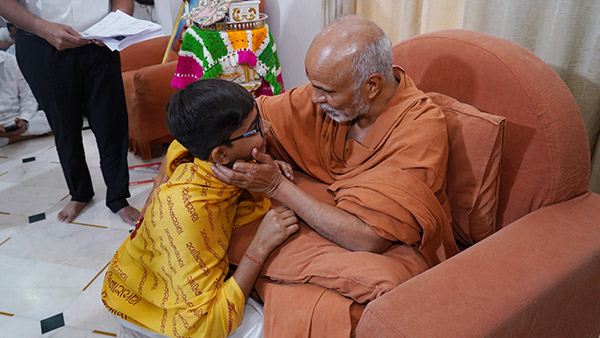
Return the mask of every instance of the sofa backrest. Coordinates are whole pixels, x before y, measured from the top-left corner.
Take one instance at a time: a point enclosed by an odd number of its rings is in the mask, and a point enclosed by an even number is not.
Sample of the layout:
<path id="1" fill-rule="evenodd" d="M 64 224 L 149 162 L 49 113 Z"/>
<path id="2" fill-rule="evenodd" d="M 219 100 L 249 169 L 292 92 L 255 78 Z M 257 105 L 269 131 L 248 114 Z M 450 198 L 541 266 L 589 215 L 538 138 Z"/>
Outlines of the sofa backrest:
<path id="1" fill-rule="evenodd" d="M 570 199 L 587 191 L 590 165 L 588 144 L 582 118 L 572 95 L 564 83 L 552 69 L 530 51 L 508 40 L 477 32 L 465 30 L 447 30 L 417 36 L 401 42 L 394 46 L 394 63 L 402 67 L 423 92 L 436 92 L 444 94 L 471 105 L 482 111 L 506 117 L 503 152 L 500 173 L 500 184 L 497 214 L 497 226 L 502 227 L 538 208 Z"/>

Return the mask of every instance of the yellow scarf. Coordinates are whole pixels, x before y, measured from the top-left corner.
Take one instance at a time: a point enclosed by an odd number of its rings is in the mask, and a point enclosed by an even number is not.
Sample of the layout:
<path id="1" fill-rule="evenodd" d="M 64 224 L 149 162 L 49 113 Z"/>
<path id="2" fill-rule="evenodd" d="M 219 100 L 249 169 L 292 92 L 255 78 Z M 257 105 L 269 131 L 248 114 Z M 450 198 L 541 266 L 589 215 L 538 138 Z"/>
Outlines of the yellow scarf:
<path id="1" fill-rule="evenodd" d="M 107 271 L 102 292 L 102 301 L 110 312 L 141 327 L 169 336 L 178 337 L 226 337 L 238 327 L 243 316 L 245 299 L 241 289 L 233 278 L 225 280 L 229 267 L 227 253 L 233 229 L 262 217 L 270 208 L 270 199 L 262 194 L 251 193 L 234 186 L 227 185 L 213 177 L 210 163 L 196 159 L 191 162 L 180 161 L 185 148 L 175 141 L 167 154 L 169 181 L 157 188 L 143 219 L 121 246 L 113 258 Z"/>

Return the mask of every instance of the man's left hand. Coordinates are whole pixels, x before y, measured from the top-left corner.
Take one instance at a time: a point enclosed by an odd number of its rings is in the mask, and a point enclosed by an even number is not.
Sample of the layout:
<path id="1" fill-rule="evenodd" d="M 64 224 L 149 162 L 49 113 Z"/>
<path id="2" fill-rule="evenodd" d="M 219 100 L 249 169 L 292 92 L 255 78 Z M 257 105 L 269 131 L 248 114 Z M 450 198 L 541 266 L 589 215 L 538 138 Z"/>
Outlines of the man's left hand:
<path id="1" fill-rule="evenodd" d="M 269 155 L 261 152 L 256 148 L 252 150 L 252 155 L 257 163 L 241 162 L 236 162 L 231 169 L 219 164 L 212 166 L 214 176 L 223 182 L 253 191 L 263 193 L 270 196 L 276 192 L 284 178 L 279 167 Z"/>

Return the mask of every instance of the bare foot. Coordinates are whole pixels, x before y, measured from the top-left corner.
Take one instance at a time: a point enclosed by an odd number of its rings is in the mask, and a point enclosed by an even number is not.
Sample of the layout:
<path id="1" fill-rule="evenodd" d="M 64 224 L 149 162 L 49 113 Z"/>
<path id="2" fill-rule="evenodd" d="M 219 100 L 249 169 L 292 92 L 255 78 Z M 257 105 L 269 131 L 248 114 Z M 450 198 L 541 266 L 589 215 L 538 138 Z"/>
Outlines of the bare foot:
<path id="1" fill-rule="evenodd" d="M 75 218 L 81 211 L 86 204 L 86 202 L 72 201 L 71 201 L 59 212 L 57 217 L 58 221 L 63 222 L 69 223 L 75 219 Z"/>
<path id="2" fill-rule="evenodd" d="M 132 226 L 134 226 L 140 217 L 141 214 L 140 211 L 131 206 L 128 205 L 117 211 L 117 213 L 121 218 L 124 222 Z"/>

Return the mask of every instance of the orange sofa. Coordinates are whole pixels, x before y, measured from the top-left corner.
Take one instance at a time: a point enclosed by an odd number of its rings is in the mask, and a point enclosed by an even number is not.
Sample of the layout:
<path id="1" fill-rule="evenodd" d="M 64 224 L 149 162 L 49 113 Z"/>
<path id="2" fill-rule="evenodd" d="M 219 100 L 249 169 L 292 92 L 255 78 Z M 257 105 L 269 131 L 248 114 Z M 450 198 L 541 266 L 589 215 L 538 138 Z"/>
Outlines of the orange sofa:
<path id="1" fill-rule="evenodd" d="M 168 100 L 176 90 L 170 86 L 177 63 L 177 55 L 176 51 L 170 51 L 166 62 L 162 65 L 162 61 L 169 39 L 167 35 L 134 44 L 121 51 L 121 65 L 129 122 L 129 149 L 137 155 L 141 155 L 143 160 L 162 155 L 162 144 L 173 140 L 167 127 L 166 118 L 166 107 Z"/>
<path id="2" fill-rule="evenodd" d="M 172 142 L 173 138 L 168 130 L 166 122 L 166 107 L 168 100 L 177 89 L 170 87 L 177 63 L 177 55 L 180 45 L 180 40 L 176 39 L 173 50 L 169 52 L 167 60 L 163 65 L 162 61 L 170 36 L 163 36 L 134 44 L 121 51 L 121 64 L 129 121 L 129 149 L 144 159 L 148 159 L 163 155 L 162 143 Z M 265 1 L 261 1 L 259 8 L 260 13 L 264 13 Z"/>
<path id="3" fill-rule="evenodd" d="M 505 117 L 503 147 L 495 208 L 497 232 L 467 248 L 457 255 L 396 287 L 367 305 L 356 329 L 356 337 L 596 337 L 600 334 L 600 196 L 588 191 L 589 161 L 590 155 L 585 131 L 579 110 L 568 88 L 552 69 L 528 50 L 510 41 L 484 34 L 465 30 L 450 30 L 420 35 L 398 43 L 393 49 L 395 63 L 402 66 L 423 91 L 441 93 L 489 113 Z"/>

